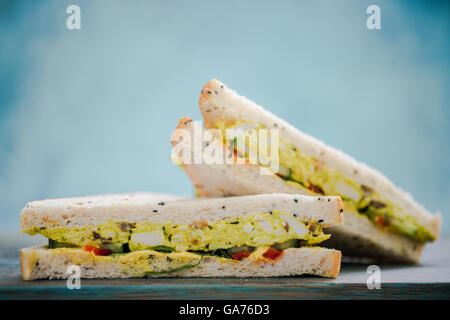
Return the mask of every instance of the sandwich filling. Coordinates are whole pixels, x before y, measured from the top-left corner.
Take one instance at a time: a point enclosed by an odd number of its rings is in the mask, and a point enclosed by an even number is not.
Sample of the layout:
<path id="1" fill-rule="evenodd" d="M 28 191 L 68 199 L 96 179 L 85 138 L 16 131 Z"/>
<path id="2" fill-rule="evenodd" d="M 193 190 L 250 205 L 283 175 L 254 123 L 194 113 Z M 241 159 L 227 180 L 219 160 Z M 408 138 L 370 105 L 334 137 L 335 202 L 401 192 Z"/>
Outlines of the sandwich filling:
<path id="1" fill-rule="evenodd" d="M 189 224 L 177 224 L 170 221 L 162 223 L 111 221 L 98 225 L 90 225 L 78 227 L 62 227 L 58 226 L 36 227 L 23 231 L 32 235 L 41 234 L 49 239 L 49 249 L 78 248 L 92 252 L 96 255 L 105 256 L 111 255 L 126 260 L 124 256 L 137 257 L 142 253 L 157 252 L 151 255 L 156 258 L 162 255 L 173 256 L 216 256 L 226 259 L 241 260 L 257 253 L 267 259 L 277 259 L 285 249 L 314 245 L 326 240 L 331 236 L 323 233 L 321 225 L 322 220 L 301 221 L 295 214 L 285 213 L 277 211 L 267 212 L 248 215 L 212 222 L 205 220 L 194 221 Z"/>
<path id="2" fill-rule="evenodd" d="M 340 196 L 344 203 L 345 210 L 367 217 L 371 222 L 384 231 L 399 234 L 420 242 L 434 241 L 435 237 L 431 231 L 417 223 L 414 217 L 410 216 L 401 208 L 384 197 L 375 190 L 357 182 L 331 167 L 322 161 L 307 154 L 283 138 L 279 136 L 278 169 L 275 173 L 292 186 L 302 189 L 312 194 Z M 260 129 L 267 129 L 262 124 L 246 121 L 239 121 L 229 126 L 223 122 L 215 123 L 216 127 L 221 130 L 225 145 L 235 150 L 236 154 L 247 159 L 251 157 L 256 160 L 259 165 L 272 169 L 271 146 L 268 140 L 266 150 L 261 150 L 262 147 L 258 144 L 259 140 L 251 137 L 259 137 Z"/>

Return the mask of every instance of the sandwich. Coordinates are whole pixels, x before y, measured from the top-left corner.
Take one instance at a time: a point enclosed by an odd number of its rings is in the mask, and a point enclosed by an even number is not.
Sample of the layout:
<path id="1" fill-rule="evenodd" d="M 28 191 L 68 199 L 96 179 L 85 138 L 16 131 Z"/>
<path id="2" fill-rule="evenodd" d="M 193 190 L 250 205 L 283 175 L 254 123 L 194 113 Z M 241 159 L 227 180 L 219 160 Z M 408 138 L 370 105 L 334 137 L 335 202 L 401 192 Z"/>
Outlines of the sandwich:
<path id="1" fill-rule="evenodd" d="M 79 266 L 80 278 L 189 277 L 275 277 L 307 274 L 335 278 L 339 274 L 341 257 L 340 251 L 317 246 L 330 237 L 321 229 L 342 222 L 342 200 L 338 197 L 313 197 L 297 195 L 277 194 L 208 199 L 185 199 L 168 195 L 148 193 L 135 193 L 35 201 L 28 203 L 21 212 L 21 230 L 31 235 L 40 234 L 48 239 L 48 244 L 22 249 L 19 254 L 23 280 L 46 279 L 62 279 L 70 277 L 69 266 Z"/>
<path id="2" fill-rule="evenodd" d="M 333 235 L 325 244 L 342 251 L 344 255 L 388 262 L 419 263 L 424 243 L 436 240 L 440 232 L 441 218 L 440 214 L 433 215 L 417 202 L 408 194 L 395 185 L 381 173 L 317 139 L 302 132 L 250 100 L 236 93 L 218 80 L 211 80 L 202 88 L 199 104 L 205 128 L 215 139 L 214 143 L 218 149 L 223 148 L 230 158 L 245 161 L 233 161 L 212 164 L 189 162 L 183 161 L 179 141 L 172 139 L 172 145 L 178 149 L 174 154 L 195 185 L 198 196 L 203 197 L 241 196 L 263 193 L 283 193 L 319 196 L 340 196 L 344 203 L 344 223 L 327 229 Z M 273 152 L 270 142 L 260 143 L 264 141 L 250 138 L 268 132 L 278 136 L 277 151 Z M 177 130 L 193 130 L 197 125 L 185 117 L 179 122 Z M 204 147 L 203 153 L 210 152 Z M 185 150 L 184 156 L 190 152 Z"/>

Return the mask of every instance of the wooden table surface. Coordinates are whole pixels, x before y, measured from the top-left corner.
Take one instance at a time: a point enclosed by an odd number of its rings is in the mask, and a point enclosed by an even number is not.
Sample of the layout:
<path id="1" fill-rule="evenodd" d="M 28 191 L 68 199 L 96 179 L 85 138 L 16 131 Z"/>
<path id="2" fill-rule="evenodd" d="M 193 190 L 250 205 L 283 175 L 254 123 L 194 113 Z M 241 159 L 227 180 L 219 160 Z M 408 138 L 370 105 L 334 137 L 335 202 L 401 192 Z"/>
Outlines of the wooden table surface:
<path id="1" fill-rule="evenodd" d="M 81 280 L 81 290 L 69 290 L 66 286 L 66 281 L 58 280 L 23 281 L 20 277 L 18 248 L 0 242 L 0 299 L 199 299 L 364 299 L 450 299 L 450 238 L 443 238 L 425 248 L 421 264 L 416 266 L 381 265 L 381 289 L 368 290 L 366 282 L 370 274 L 366 273 L 368 264 L 343 263 L 338 279 L 327 279 L 309 276 L 277 278 L 179 278 L 104 280 Z"/>

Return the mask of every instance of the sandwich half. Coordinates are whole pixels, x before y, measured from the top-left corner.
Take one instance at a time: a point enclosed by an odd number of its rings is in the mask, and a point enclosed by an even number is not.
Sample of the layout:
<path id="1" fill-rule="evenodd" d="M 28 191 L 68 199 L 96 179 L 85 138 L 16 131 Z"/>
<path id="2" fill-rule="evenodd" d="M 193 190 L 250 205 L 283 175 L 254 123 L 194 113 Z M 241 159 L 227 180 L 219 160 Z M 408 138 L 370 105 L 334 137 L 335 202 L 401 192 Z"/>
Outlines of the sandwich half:
<path id="1" fill-rule="evenodd" d="M 68 267 L 75 265 L 79 267 L 81 278 L 185 277 L 275 277 L 307 274 L 325 277 L 336 277 L 339 273 L 341 257 L 340 251 L 319 247 L 318 244 L 330 237 L 321 229 L 342 222 L 342 200 L 338 197 L 311 197 L 298 195 L 276 194 L 210 199 L 182 199 L 167 195 L 147 193 L 124 194 L 36 201 L 28 203 L 21 213 L 21 230 L 32 235 L 40 234 L 48 238 L 48 244 L 20 250 L 20 259 L 23 280 L 68 278 L 71 274 Z"/>
<path id="2" fill-rule="evenodd" d="M 370 258 L 383 261 L 411 263 L 418 263 L 425 243 L 437 239 L 440 232 L 441 219 L 440 214 L 434 215 L 429 212 L 408 194 L 396 186 L 387 178 L 379 172 L 315 138 L 305 134 L 248 99 L 239 95 L 218 80 L 212 80 L 203 87 L 199 101 L 200 109 L 204 119 L 204 127 L 210 131 L 214 129 L 213 134 L 226 149 L 233 152 L 235 157 L 245 159 L 244 163 L 228 163 L 217 165 L 182 163 L 195 186 L 198 195 L 204 197 L 213 197 L 278 192 L 321 196 L 326 195 L 340 196 L 344 203 L 344 223 L 329 229 L 333 236 L 326 244 L 343 251 L 343 255 Z M 270 152 L 261 153 L 261 146 L 247 138 L 267 130 L 277 133 L 279 145 L 277 156 L 277 166 L 273 165 Z M 180 121 L 178 128 L 191 128 L 195 125 L 187 121 Z M 252 155 L 256 162 L 248 161 Z M 262 174 L 263 169 L 272 172 Z M 172 139 L 173 146 L 178 143 Z"/>

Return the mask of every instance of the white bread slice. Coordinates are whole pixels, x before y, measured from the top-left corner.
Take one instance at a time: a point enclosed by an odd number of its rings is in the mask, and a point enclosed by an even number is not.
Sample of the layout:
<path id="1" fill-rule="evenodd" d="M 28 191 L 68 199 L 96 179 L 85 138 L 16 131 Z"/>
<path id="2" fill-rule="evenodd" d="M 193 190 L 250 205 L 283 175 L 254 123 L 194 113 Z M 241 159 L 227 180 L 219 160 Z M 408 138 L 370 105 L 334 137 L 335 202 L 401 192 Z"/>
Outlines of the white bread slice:
<path id="1" fill-rule="evenodd" d="M 209 199 L 183 199 L 168 195 L 148 193 L 108 195 L 76 198 L 53 199 L 29 202 L 21 212 L 21 227 L 23 231 L 36 227 L 77 227 L 89 225 L 98 225 L 111 221 L 163 223 L 169 220 L 176 224 L 188 224 L 195 221 L 204 220 L 211 222 L 215 222 L 236 217 L 277 210 L 288 213 L 296 213 L 301 220 L 307 221 L 311 219 L 322 220 L 321 226 L 331 226 L 342 222 L 342 215 L 341 210 L 343 206 L 342 200 L 338 197 L 316 197 L 299 196 L 284 194 L 255 195 L 251 196 Z"/>
<path id="2" fill-rule="evenodd" d="M 48 279 L 64 279 L 68 278 L 67 268 L 72 265 L 80 266 L 81 278 L 130 278 L 145 277 L 144 270 L 136 267 L 129 255 L 139 255 L 143 260 L 150 254 L 155 254 L 162 258 L 148 260 L 148 264 L 152 269 L 167 270 L 173 269 L 166 256 L 176 259 L 177 255 L 183 255 L 191 260 L 190 264 L 197 264 L 200 256 L 188 253 L 179 253 L 161 254 L 150 250 L 136 251 L 125 255 L 129 257 L 115 258 L 107 256 L 96 256 L 92 253 L 78 249 L 65 248 L 59 249 L 49 249 L 45 246 L 25 248 L 20 251 L 20 261 L 23 280 Z M 284 250 L 281 256 L 275 260 L 270 260 L 260 256 L 250 256 L 239 261 L 217 257 L 205 256 L 195 268 L 187 269 L 173 273 L 165 274 L 150 275 L 149 277 L 277 277 L 301 275 L 305 274 L 336 278 L 340 269 L 341 253 L 335 250 L 316 247 L 302 247 Z"/>
<path id="3" fill-rule="evenodd" d="M 214 79 L 203 86 L 199 100 L 200 111 L 203 115 L 206 129 L 215 128 L 215 124 L 219 121 L 230 123 L 240 120 L 246 120 L 260 123 L 269 128 L 278 128 L 280 132 L 280 137 L 284 138 L 295 145 L 301 151 L 324 162 L 329 166 L 339 171 L 346 176 L 361 184 L 368 186 L 376 191 L 390 201 L 403 209 L 409 215 L 415 218 L 419 224 L 429 229 L 437 238 L 440 232 L 441 218 L 440 213 L 434 216 L 418 203 L 408 194 L 395 185 L 381 173 L 361 162 L 313 137 L 302 132 L 249 99 L 239 95 L 218 80 Z"/>

